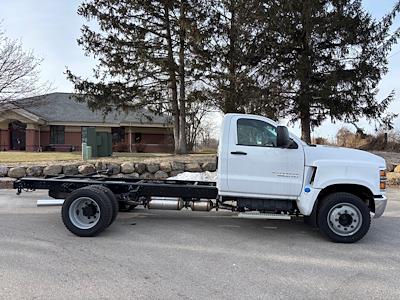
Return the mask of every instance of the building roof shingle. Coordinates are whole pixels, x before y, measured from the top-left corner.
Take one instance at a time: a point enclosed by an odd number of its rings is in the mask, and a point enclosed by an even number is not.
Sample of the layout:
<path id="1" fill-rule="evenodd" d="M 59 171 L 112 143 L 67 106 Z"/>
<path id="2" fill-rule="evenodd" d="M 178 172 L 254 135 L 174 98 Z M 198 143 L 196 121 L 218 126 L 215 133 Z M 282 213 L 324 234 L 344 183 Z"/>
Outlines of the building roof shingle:
<path id="1" fill-rule="evenodd" d="M 169 116 L 165 115 L 157 115 L 144 109 L 133 112 L 111 112 L 105 116 L 99 111 L 93 111 L 83 102 L 77 102 L 74 98 L 76 97 L 71 93 L 62 93 L 56 92 L 33 98 L 28 98 L 17 100 L 14 104 L 23 109 L 39 117 L 48 122 L 85 123 L 106 123 L 112 125 L 128 124 L 129 123 L 138 124 L 169 125 L 171 120 Z"/>

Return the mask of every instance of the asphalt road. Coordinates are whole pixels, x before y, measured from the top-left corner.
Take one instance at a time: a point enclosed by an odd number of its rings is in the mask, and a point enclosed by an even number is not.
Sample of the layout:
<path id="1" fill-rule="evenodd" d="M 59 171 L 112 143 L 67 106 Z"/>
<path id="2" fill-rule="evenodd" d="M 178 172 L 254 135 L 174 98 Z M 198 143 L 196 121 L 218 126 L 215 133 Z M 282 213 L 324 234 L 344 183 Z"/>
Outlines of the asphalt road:
<path id="1" fill-rule="evenodd" d="M 68 232 L 62 224 L 59 207 L 35 208 L 36 200 L 45 198 L 45 194 L 40 192 L 28 193 L 16 196 L 14 191 L 0 190 L 0 299 L 7 299 L 106 299 L 110 298 L 129 299 L 260 299 L 293 298 L 316 299 L 329 298 L 400 299 L 400 190 L 390 189 L 390 200 L 387 210 L 382 218 L 374 220 L 370 231 L 364 239 L 355 244 L 335 244 L 324 239 L 320 233 L 299 221 L 271 221 L 238 219 L 225 212 L 216 213 L 137 210 L 133 213 L 120 213 L 115 223 L 99 236 L 94 238 L 79 238 Z"/>

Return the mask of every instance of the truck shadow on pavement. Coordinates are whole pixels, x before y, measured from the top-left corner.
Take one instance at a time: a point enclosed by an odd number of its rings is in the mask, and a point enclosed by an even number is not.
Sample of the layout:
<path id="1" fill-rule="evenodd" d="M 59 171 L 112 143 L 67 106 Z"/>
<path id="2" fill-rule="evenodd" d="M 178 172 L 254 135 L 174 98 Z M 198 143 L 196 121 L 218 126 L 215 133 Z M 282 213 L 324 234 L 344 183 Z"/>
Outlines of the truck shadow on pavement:
<path id="1" fill-rule="evenodd" d="M 181 234 L 200 241 L 204 235 L 209 240 L 213 238 L 248 240 L 279 241 L 286 241 L 306 243 L 311 241 L 316 242 L 325 242 L 334 245 L 318 229 L 308 225 L 303 222 L 303 218 L 300 217 L 289 220 L 266 220 L 244 219 L 237 218 L 234 213 L 226 212 L 213 212 L 209 213 L 185 211 L 164 211 L 156 210 L 150 211 L 142 209 L 138 209 L 133 212 L 127 213 L 120 213 L 115 223 L 106 230 L 102 235 L 117 235 L 120 237 L 141 234 L 160 236 L 178 236 Z M 400 235 L 397 229 L 400 225 L 400 217 L 391 215 L 376 219 L 372 219 L 370 230 L 364 238 L 356 244 L 379 244 L 384 239 L 386 243 L 400 244 Z"/>
<path id="2" fill-rule="evenodd" d="M 228 212 L 213 212 L 209 213 L 184 211 L 151 211 L 138 209 L 130 213 L 121 213 L 114 224 L 107 229 L 104 233 L 121 234 L 137 233 L 152 234 L 158 235 L 160 231 L 168 235 L 168 231 L 177 234 L 181 234 L 197 236 L 207 236 L 232 235 L 245 240 L 252 238 L 271 239 L 278 239 L 284 237 L 309 237 L 313 239 L 326 240 L 319 232 L 319 230 L 304 223 L 301 217 L 290 220 L 269 220 L 239 219 L 235 214 Z"/>

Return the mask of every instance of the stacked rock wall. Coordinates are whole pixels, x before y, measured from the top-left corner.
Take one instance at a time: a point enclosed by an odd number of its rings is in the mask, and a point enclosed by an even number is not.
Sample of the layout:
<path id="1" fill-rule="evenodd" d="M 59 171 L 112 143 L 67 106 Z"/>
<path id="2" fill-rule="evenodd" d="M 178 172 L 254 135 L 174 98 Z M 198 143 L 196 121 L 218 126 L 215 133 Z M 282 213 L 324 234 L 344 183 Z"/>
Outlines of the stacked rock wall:
<path id="1" fill-rule="evenodd" d="M 37 166 L 17 166 L 11 167 L 0 165 L 0 188 L 12 188 L 12 184 L 15 180 L 26 176 L 35 177 L 40 177 L 62 175 L 77 175 L 100 174 L 94 176 L 105 176 L 107 169 L 110 177 L 127 178 L 154 179 L 165 179 L 176 175 L 183 172 L 191 172 L 216 171 L 216 163 L 214 158 L 209 161 L 203 162 L 186 162 L 178 161 L 157 163 L 155 162 L 146 163 L 134 162 L 126 162 L 118 163 L 114 162 L 98 161 L 94 163 L 83 163 L 67 164 L 63 165 L 59 164 L 53 164 L 45 166 L 35 165 Z"/>

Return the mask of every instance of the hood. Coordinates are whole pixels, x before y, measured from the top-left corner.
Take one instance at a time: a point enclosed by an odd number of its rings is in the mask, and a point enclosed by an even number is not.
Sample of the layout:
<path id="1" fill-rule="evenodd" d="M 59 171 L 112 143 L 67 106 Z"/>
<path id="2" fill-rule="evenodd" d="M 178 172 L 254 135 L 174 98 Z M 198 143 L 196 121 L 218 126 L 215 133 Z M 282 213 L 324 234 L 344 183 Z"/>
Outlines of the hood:
<path id="1" fill-rule="evenodd" d="M 370 153 L 365 151 L 355 149 L 338 147 L 317 145 L 317 146 L 304 146 L 305 154 L 305 165 L 310 166 L 314 166 L 317 161 L 328 161 L 353 162 L 373 164 L 378 166 L 380 168 L 385 168 L 386 164 L 385 160 L 381 157 Z"/>

